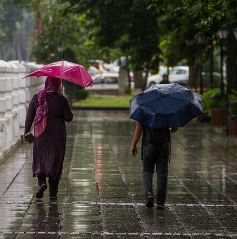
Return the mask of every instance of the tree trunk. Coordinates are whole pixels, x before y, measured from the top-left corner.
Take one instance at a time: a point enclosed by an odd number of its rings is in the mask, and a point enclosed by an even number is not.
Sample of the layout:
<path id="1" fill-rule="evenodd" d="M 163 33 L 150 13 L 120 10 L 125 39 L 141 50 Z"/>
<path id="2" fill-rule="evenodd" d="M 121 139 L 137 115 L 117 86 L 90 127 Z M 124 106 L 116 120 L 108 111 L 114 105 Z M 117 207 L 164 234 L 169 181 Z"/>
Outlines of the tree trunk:
<path id="1" fill-rule="evenodd" d="M 194 88 L 197 91 L 199 85 L 200 77 L 201 67 L 200 62 L 199 64 L 196 60 L 194 63 L 189 65 L 189 84 L 190 88 Z"/>
<path id="2" fill-rule="evenodd" d="M 203 77 L 202 73 L 203 69 L 202 64 L 200 67 L 200 71 L 199 80 L 200 78 L 199 83 L 199 90 L 200 88 L 199 93 L 202 94 L 203 94 Z"/>
<path id="3" fill-rule="evenodd" d="M 36 3 L 35 8 L 36 6 L 35 12 L 36 10 L 35 16 L 35 20 L 34 33 L 36 41 L 35 42 L 36 47 L 37 45 L 37 40 L 40 35 L 42 32 L 42 22 L 41 9 L 40 4 L 41 6 L 41 0 L 36 0 L 35 5 Z"/>
<path id="4" fill-rule="evenodd" d="M 36 19 L 35 28 L 35 32 L 36 36 L 39 36 L 41 32 L 42 27 L 41 20 L 41 14 L 40 9 L 39 7 L 36 11 Z M 41 0 L 37 1 L 40 6 L 40 1 Z"/>
<path id="5" fill-rule="evenodd" d="M 120 67 L 119 72 L 119 77 L 118 81 L 119 89 L 119 93 L 124 93 L 128 83 L 128 73 L 126 68 L 124 67 Z"/>
<path id="6" fill-rule="evenodd" d="M 143 76 L 143 71 L 141 70 L 137 70 L 139 71 L 135 71 L 134 74 L 134 78 L 135 88 L 138 89 L 144 90 L 146 86 L 146 80 Z"/>
<path id="7" fill-rule="evenodd" d="M 227 92 L 230 93 L 232 89 L 237 90 L 237 42 L 233 33 L 231 32 L 229 32 L 228 37 L 226 41 L 226 67 L 227 75 L 226 73 L 227 83 Z"/>
<path id="8" fill-rule="evenodd" d="M 211 48 L 209 50 L 209 57 L 210 55 L 209 62 L 209 87 L 212 89 L 214 85 L 213 70 L 214 72 L 214 49 L 212 45 Z"/>

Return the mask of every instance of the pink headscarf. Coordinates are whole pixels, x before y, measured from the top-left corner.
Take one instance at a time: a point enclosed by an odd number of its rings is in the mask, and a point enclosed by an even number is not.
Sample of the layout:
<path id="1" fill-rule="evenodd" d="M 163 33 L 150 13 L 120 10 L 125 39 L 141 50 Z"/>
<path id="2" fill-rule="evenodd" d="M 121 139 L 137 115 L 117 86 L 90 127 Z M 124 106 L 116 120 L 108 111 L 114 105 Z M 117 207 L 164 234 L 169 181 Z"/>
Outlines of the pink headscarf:
<path id="1" fill-rule="evenodd" d="M 45 84 L 45 88 L 38 93 L 38 104 L 35 117 L 34 128 L 34 133 L 35 137 L 37 137 L 41 135 L 45 130 L 47 124 L 48 106 L 46 95 L 47 92 L 58 92 L 60 88 L 61 84 L 61 79 L 53 77 L 47 77 Z"/>

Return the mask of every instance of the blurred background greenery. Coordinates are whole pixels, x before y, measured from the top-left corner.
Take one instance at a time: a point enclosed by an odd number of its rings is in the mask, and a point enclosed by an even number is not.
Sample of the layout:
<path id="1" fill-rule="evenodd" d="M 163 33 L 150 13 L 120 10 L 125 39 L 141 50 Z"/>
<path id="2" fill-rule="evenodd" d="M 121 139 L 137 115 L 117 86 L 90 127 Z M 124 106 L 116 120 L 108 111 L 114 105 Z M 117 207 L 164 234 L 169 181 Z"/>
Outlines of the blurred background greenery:
<path id="1" fill-rule="evenodd" d="M 231 100 L 237 88 L 237 0 L 212 0 L 206 1 L 184 0 L 63 0 L 0 0 L 0 58 L 6 60 L 16 60 L 34 61 L 44 64 L 62 59 L 79 63 L 87 67 L 89 62 L 93 59 L 99 59 L 105 62 L 111 62 L 122 58 L 126 59 L 124 67 L 128 72 L 132 71 L 134 75 L 135 87 L 145 88 L 148 75 L 159 71 L 159 65 L 171 66 L 180 65 L 189 65 L 189 87 L 201 93 L 211 90 L 207 95 L 218 94 L 211 100 L 222 99 L 224 106 L 217 101 L 216 105 L 226 107 L 226 101 Z M 88 94 L 77 87 L 65 84 L 66 93 L 70 94 L 72 100 L 86 98 Z M 140 85 L 135 83 L 140 81 Z M 209 101 L 208 105 L 213 105 Z"/>

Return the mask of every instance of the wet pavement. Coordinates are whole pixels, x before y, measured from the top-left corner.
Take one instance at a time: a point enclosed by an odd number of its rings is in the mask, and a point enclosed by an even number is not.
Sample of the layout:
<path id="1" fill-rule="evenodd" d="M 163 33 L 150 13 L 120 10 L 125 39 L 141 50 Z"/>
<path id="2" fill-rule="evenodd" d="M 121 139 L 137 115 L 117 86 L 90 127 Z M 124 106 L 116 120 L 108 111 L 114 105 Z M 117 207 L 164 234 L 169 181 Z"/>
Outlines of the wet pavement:
<path id="1" fill-rule="evenodd" d="M 67 149 L 62 177 L 57 202 L 50 203 L 47 191 L 43 200 L 35 200 L 34 193 L 37 184 L 31 173 L 32 145 L 23 145 L 14 152 L 11 157 L 0 166 L 0 238 L 13 239 L 48 238 L 74 239 L 79 238 L 86 239 L 117 238 L 126 239 L 149 238 L 171 238 L 175 239 L 192 238 L 198 239 L 207 238 L 237 238 L 237 140 L 232 138 L 228 139 L 221 133 L 215 132 L 207 125 L 199 125 L 180 129 L 177 133 L 172 135 L 172 155 L 169 167 L 169 179 L 167 205 L 164 211 L 158 211 L 155 207 L 151 209 L 145 208 L 140 158 L 133 160 L 130 154 L 130 145 L 134 123 L 128 119 L 127 113 L 117 112 L 89 111 L 77 112 L 73 123 L 69 124 L 68 133 Z"/>

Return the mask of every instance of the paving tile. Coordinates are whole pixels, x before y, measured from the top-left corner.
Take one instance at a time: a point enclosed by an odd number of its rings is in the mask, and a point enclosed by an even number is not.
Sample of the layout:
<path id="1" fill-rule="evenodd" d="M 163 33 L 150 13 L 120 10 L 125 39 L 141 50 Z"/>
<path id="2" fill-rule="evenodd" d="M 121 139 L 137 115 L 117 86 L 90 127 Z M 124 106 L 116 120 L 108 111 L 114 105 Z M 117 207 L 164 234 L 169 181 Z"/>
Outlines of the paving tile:
<path id="1" fill-rule="evenodd" d="M 237 179 L 236 173 L 237 167 L 237 138 L 229 141 L 222 135 L 216 133 L 207 125 L 200 125 L 180 129 L 176 134 L 172 135 L 172 154 L 169 166 L 169 178 L 167 204 L 164 211 L 159 211 L 154 207 L 148 210 L 145 205 L 142 176 L 142 162 L 139 155 L 134 161 L 129 151 L 134 128 L 134 122 L 130 121 L 126 112 L 107 111 L 76 111 L 74 121 L 68 125 L 68 137 L 62 177 L 60 183 L 57 202 L 50 203 L 47 190 L 42 200 L 35 200 L 34 195 L 37 184 L 36 179 L 32 177 L 31 169 L 32 155 L 32 145 L 23 145 L 14 152 L 11 157 L 0 166 L 0 239 L 52 239 L 58 238 L 65 239 L 91 239 L 112 238 L 129 239 L 149 238 L 184 239 L 191 238 L 198 239 L 237 238 L 237 195 L 236 191 Z M 154 186 L 157 181 L 154 177 Z"/>

